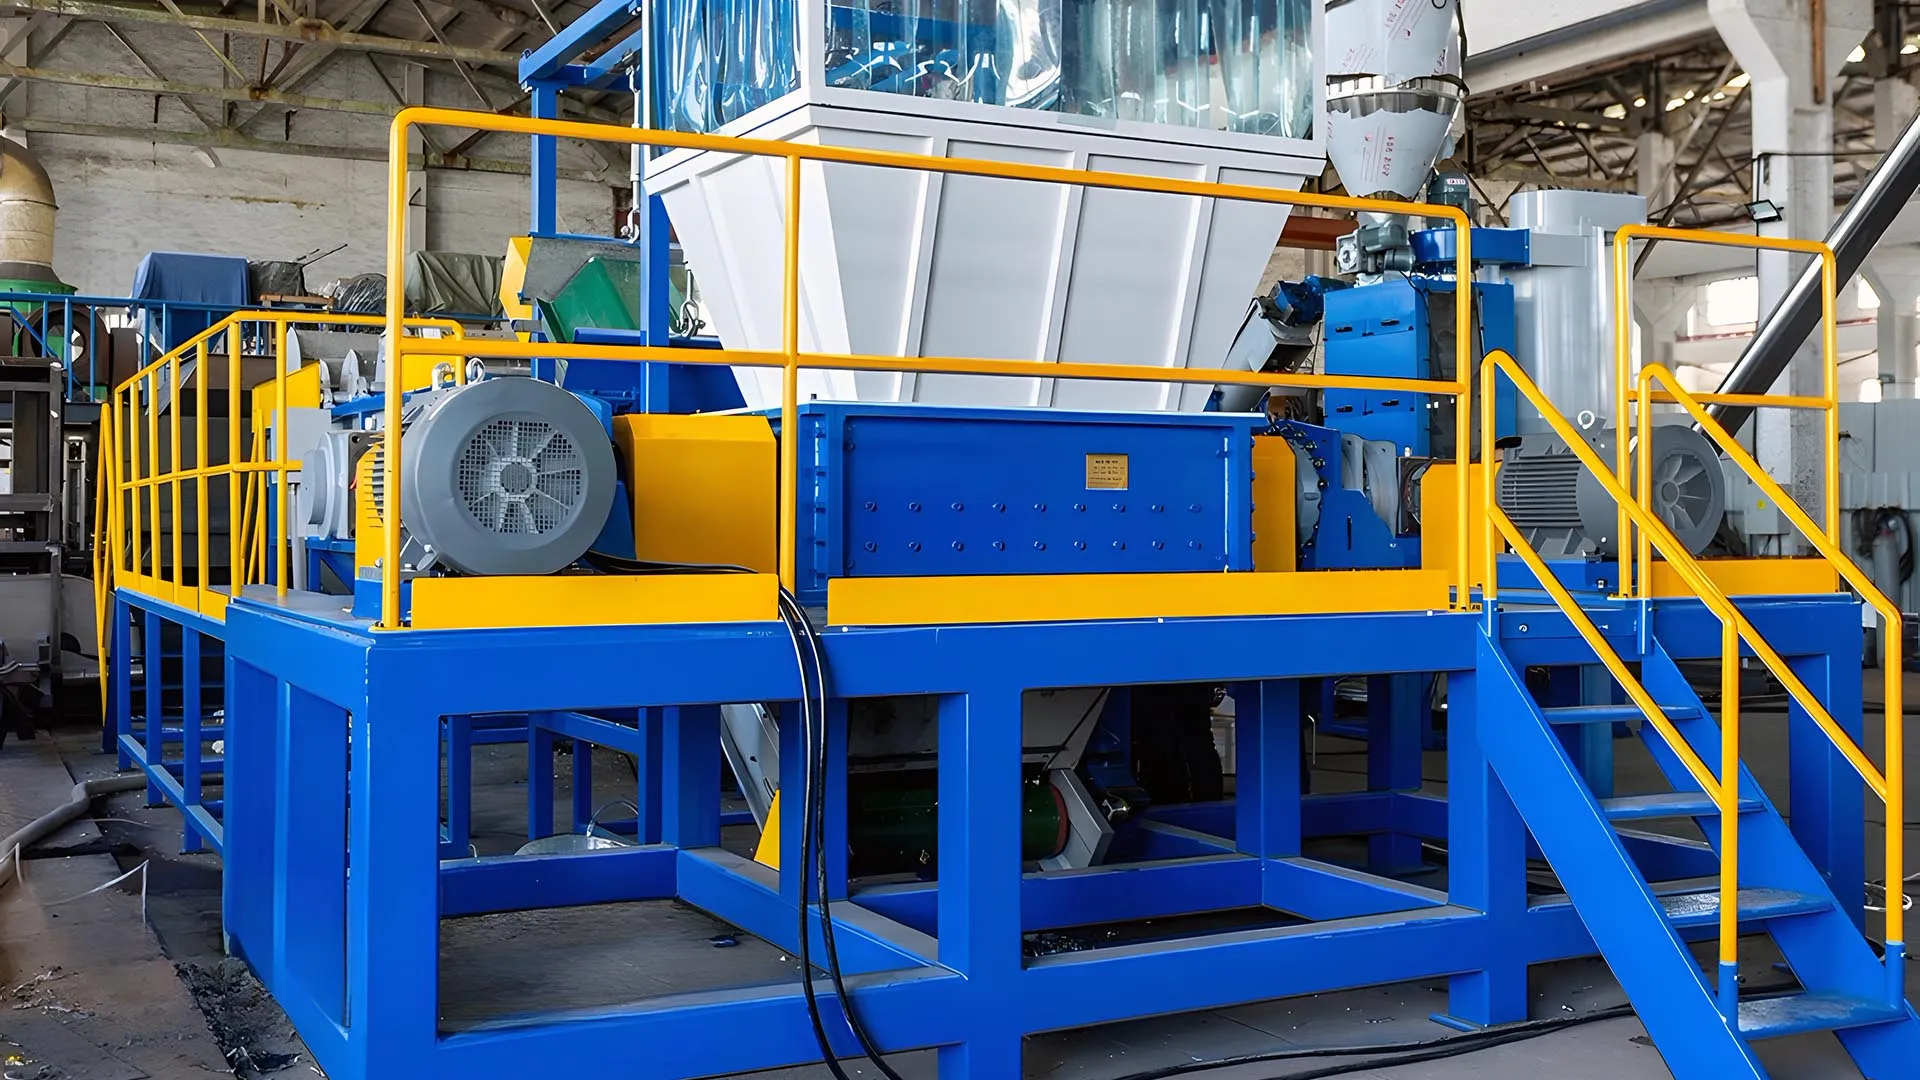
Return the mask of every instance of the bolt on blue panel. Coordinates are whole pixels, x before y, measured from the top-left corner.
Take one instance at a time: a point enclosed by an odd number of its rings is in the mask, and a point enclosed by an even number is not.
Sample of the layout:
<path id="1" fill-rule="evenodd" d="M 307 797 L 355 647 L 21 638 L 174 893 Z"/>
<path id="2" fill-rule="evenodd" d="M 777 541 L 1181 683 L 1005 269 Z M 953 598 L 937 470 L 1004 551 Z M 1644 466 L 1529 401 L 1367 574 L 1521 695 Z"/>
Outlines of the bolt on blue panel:
<path id="1" fill-rule="evenodd" d="M 1077 413 L 1046 410 L 952 408 L 868 403 L 811 403 L 801 408 L 803 488 L 799 527 L 802 599 L 818 603 L 830 577 L 1211 571 L 1251 569 L 1251 441 L 1266 419 L 1248 414 Z"/>

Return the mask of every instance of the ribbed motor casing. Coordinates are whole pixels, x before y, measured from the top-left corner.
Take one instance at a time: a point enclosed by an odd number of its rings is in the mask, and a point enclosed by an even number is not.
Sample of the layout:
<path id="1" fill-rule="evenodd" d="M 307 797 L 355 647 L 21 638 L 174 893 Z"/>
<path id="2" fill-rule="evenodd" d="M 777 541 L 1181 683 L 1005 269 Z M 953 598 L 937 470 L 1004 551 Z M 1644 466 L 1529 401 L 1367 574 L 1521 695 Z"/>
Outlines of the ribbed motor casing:
<path id="1" fill-rule="evenodd" d="M 1572 452 L 1535 456 L 1512 456 L 1504 461 L 1497 475 L 1497 503 L 1520 529 L 1577 529 L 1582 525 L 1577 491 L 1583 465 Z"/>

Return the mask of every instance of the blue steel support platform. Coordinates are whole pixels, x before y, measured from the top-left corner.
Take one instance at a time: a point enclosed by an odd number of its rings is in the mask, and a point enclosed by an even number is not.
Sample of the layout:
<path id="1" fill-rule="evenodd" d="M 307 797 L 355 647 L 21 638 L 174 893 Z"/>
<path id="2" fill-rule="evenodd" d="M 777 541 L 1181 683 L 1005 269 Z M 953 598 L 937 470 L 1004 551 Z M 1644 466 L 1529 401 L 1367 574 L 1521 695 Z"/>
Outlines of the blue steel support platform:
<path id="1" fill-rule="evenodd" d="M 1496 616 L 1426 612 L 943 627 L 831 628 L 824 635 L 835 703 L 873 695 L 939 696 L 939 804 L 968 810 L 939 818 L 939 881 L 864 888 L 838 870 L 827 886 L 853 1001 L 883 1049 L 938 1047 L 944 1079 L 1017 1077 L 1022 1036 L 1040 1031 L 1405 979 L 1449 978 L 1454 1018 L 1477 1025 L 1525 1017 L 1527 964 L 1594 953 L 1594 942 L 1566 897 L 1528 897 L 1526 829 L 1480 747 L 1488 714 L 1476 672 L 1489 627 L 1519 665 L 1592 662 L 1561 612 L 1519 608 Z M 342 1080 L 426 1075 L 631 1074 L 631 1047 L 649 1047 L 647 1077 L 690 1077 L 794 1065 L 819 1058 L 798 985 L 672 996 L 584 1014 L 512 1016 L 448 1034 L 437 1028 L 438 920 L 455 915 L 673 896 L 788 950 L 796 947 L 796 880 L 721 850 L 716 709 L 723 702 L 792 700 L 801 691 L 790 642 L 780 623 L 373 633 L 329 600 L 257 589 L 227 608 L 226 927 L 232 949 L 253 964 L 330 1074 Z M 1020 861 L 1020 692 L 1032 688 L 1190 681 L 1232 683 L 1238 707 L 1238 801 L 1166 814 L 1143 825 L 1142 861 L 1067 872 L 1023 873 Z M 439 776 L 448 730 L 501 718 L 564 737 L 645 751 L 653 790 L 635 824 L 643 846 L 612 852 L 520 858 L 445 858 Z M 1327 800 L 1300 797 L 1300 679 L 1352 674 L 1389 675 L 1446 672 L 1452 689 L 1448 804 L 1405 791 Z M 1820 870 L 1834 881 L 1861 881 L 1860 786 L 1826 755 L 1795 773 L 1793 824 Z M 1445 838 L 1450 885 L 1445 893 L 1303 857 L 1302 839 L 1326 830 Z M 1024 956 L 1021 936 L 1036 930 L 1240 908 L 1269 908 L 1269 926 L 1040 957 Z M 1810 669 L 1842 662 L 1860 645 L 1852 603 L 1805 599 L 1744 605 L 1771 642 Z M 1676 656 L 1713 656 L 1719 627 L 1691 601 L 1659 601 L 1649 630 Z M 1705 845 L 1627 837 L 1651 876 L 1697 877 L 1713 865 Z M 1597 611 L 1610 637 L 1637 656 L 1640 604 Z M 856 1052 L 822 982 L 826 1023 L 841 1053 Z M 829 813 L 827 849 L 845 850 L 844 814 Z M 783 787 L 799 789 L 800 754 L 783 752 Z M 1395 641 L 1393 653 L 1353 650 L 1354 640 Z M 786 866 L 797 864 L 796 828 L 784 830 Z M 1844 699 L 1844 679 L 1820 687 Z"/>

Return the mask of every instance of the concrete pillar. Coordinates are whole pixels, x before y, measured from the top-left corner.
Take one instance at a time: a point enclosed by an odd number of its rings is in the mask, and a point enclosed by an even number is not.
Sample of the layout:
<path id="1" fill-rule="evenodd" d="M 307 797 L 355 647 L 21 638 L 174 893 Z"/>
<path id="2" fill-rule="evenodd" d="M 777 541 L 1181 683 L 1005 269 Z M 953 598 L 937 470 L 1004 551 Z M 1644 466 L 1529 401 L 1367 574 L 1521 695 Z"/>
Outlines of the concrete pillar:
<path id="1" fill-rule="evenodd" d="M 1762 235 L 1818 239 L 1827 233 L 1833 217 L 1832 161 L 1833 127 L 1832 99 L 1846 55 L 1863 41 L 1872 25 L 1872 0 L 1826 0 L 1822 6 L 1795 0 L 1709 0 L 1710 17 L 1729 49 L 1749 76 L 1756 200 L 1769 200 L 1783 210 L 1783 220 L 1757 226 Z M 1803 506 L 1819 507 L 1823 482 L 1824 424 L 1820 414 L 1807 410 L 1760 410 L 1754 421 L 1755 449 L 1762 464 Z M 1786 294 L 1807 257 L 1765 251 L 1756 258 L 1761 312 L 1772 311 Z M 1816 334 L 1792 364 L 1773 392 L 1817 396 L 1823 388 Z M 1808 14 L 1812 7 L 1824 8 L 1824 54 L 1816 65 L 1811 44 L 1817 38 Z M 1816 86 L 1815 70 L 1824 76 Z"/>
<path id="2" fill-rule="evenodd" d="M 1675 166 L 1676 148 L 1671 136 L 1662 130 L 1649 130 L 1638 135 L 1635 160 L 1637 169 L 1637 192 L 1647 199 L 1648 213 L 1652 215 L 1669 205 L 1677 195 L 1678 176 Z"/>
<path id="3" fill-rule="evenodd" d="M 1915 355 L 1920 345 L 1920 315 L 1916 315 L 1916 304 L 1920 302 L 1920 249 L 1911 244 L 1877 249 L 1862 268 L 1862 273 L 1879 298 L 1880 304 L 1876 312 L 1876 342 L 1883 399 L 1916 397 L 1916 381 L 1920 374 L 1920 358 Z"/>
<path id="4" fill-rule="evenodd" d="M 1920 316 L 1916 316 L 1916 303 L 1920 298 L 1920 247 L 1882 245 L 1861 270 L 1881 301 L 1876 313 L 1876 339 L 1883 398 L 1914 398 L 1917 369 L 1915 348 L 1920 345 Z M 1876 150 L 1887 150 L 1895 143 L 1905 126 L 1920 109 L 1920 90 L 1897 76 L 1876 80 L 1873 109 Z"/>
<path id="5" fill-rule="evenodd" d="M 407 251 L 422 251 L 428 249 L 428 175 L 425 165 L 425 147 L 422 129 L 417 125 L 410 129 L 408 155 L 407 189 L 408 193 Z M 426 68 L 423 64 L 407 63 L 402 66 L 402 93 L 408 105 L 425 105 L 424 85 Z"/>
<path id="6" fill-rule="evenodd" d="M 1876 80 L 1873 108 L 1875 148 L 1882 151 L 1890 149 L 1907 123 L 1920 109 L 1920 90 L 1899 77 Z"/>

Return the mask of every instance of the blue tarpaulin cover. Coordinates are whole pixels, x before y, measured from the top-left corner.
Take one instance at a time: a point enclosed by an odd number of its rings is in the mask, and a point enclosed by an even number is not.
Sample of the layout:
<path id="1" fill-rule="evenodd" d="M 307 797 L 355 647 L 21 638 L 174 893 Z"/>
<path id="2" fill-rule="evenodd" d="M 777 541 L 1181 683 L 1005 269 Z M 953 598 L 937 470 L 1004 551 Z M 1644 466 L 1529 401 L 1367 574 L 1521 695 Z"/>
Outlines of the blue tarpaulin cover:
<path id="1" fill-rule="evenodd" d="M 131 294 L 136 299 L 159 300 L 182 306 L 168 309 L 164 315 L 149 313 L 148 339 L 159 342 L 164 350 L 173 350 L 232 311 L 246 307 L 249 302 L 248 260 L 242 257 L 165 252 L 147 253 L 138 266 Z"/>

